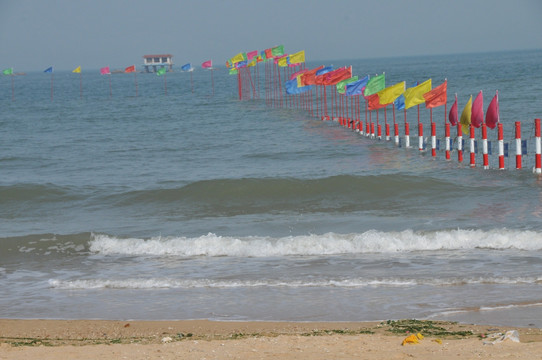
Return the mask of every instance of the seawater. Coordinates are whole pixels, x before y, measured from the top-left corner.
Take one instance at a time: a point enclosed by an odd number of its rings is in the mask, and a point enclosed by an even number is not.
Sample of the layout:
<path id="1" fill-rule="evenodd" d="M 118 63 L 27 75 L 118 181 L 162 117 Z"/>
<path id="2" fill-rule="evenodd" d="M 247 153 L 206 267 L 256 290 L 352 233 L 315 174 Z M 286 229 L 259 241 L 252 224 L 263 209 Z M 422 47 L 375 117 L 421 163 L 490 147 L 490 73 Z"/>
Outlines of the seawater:
<path id="1" fill-rule="evenodd" d="M 456 151 L 447 162 L 441 149 L 436 156 L 416 150 L 417 138 L 411 137 L 412 148 L 397 147 L 392 142 L 369 139 L 330 121 L 322 121 L 301 109 L 270 107 L 265 98 L 263 65 L 260 69 L 260 99 L 239 102 L 236 78 L 222 68 L 212 73 L 198 69 L 193 72 L 193 92 L 189 73 L 168 73 L 166 78 L 150 74 L 113 74 L 109 77 L 90 70 L 79 75 L 68 72 L 38 73 L 0 79 L 0 318 L 282 320 L 287 321 L 380 320 L 404 318 L 432 318 L 515 326 L 541 326 L 542 284 L 541 180 L 531 171 L 534 164 L 533 120 L 541 115 L 542 51 L 360 60 L 333 60 L 306 65 L 352 65 L 355 75 L 386 73 L 387 85 L 405 80 L 409 86 L 432 77 L 434 87 L 448 78 L 448 112 L 457 92 L 460 112 L 470 96 L 484 90 L 484 111 L 498 89 L 501 121 L 511 150 L 504 171 L 497 170 L 495 153 L 491 157 L 489 170 L 481 169 L 481 154 L 477 154 L 477 168 L 458 163 Z M 521 120 L 528 147 L 523 170 L 515 170 L 513 122 Z M 439 136 L 443 137 L 444 107 L 433 110 Z M 417 112 L 414 107 L 406 112 L 412 129 L 416 128 Z M 429 111 L 421 106 L 420 120 L 428 130 Z M 496 150 L 496 133 L 488 132 Z M 396 114 L 402 130 L 403 113 Z M 389 110 L 386 121 L 393 121 Z"/>

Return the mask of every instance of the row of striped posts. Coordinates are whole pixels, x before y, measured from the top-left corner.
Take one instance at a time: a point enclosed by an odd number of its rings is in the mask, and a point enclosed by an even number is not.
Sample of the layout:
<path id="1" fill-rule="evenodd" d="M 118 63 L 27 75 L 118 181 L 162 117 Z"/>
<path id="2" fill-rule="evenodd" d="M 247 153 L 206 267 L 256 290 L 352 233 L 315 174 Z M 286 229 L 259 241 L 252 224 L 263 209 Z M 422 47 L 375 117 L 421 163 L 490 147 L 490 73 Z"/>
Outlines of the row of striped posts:
<path id="1" fill-rule="evenodd" d="M 334 120 L 345 126 L 374 139 L 382 140 L 382 127 L 379 121 L 379 111 L 376 110 L 377 123 L 372 121 L 372 112 L 368 110 L 365 103 L 365 130 L 361 114 L 360 95 L 346 97 L 335 90 L 331 92 L 331 99 L 328 99 L 326 86 L 316 86 L 316 92 L 312 90 L 302 94 L 286 95 L 284 91 L 282 78 L 288 79 L 291 74 L 298 70 L 304 69 L 305 64 L 298 64 L 299 68 L 294 67 L 284 67 L 282 77 L 280 69 L 274 62 L 269 61 L 264 63 L 265 67 L 264 81 L 265 99 L 267 105 L 274 107 L 285 107 L 303 109 L 308 111 L 310 115 L 326 120 Z M 239 96 L 239 100 L 249 100 L 259 98 L 260 89 L 259 84 L 259 64 L 253 68 L 254 77 L 250 68 L 240 68 L 237 74 Z M 533 171 L 538 174 L 542 174 L 542 147 L 540 119 L 534 119 L 535 143 L 535 163 Z M 521 138 L 521 122 L 514 122 L 515 133 L 515 169 L 523 169 L 523 156 L 526 151 L 524 143 Z M 498 160 L 498 169 L 505 170 L 505 148 L 503 124 L 499 122 L 497 126 Z M 482 165 L 484 169 L 489 169 L 489 144 L 486 124 L 484 122 L 481 126 L 482 154 Z M 468 140 L 469 146 L 469 163 L 470 167 L 476 167 L 476 147 L 475 127 L 471 124 Z M 445 138 L 445 160 L 451 160 L 452 145 L 451 130 L 452 125 L 446 121 L 447 110 L 445 105 L 445 126 L 444 130 Z M 464 142 L 461 124 L 457 124 L 457 159 L 460 164 L 464 161 Z M 432 117 L 432 108 L 430 125 L 431 135 L 431 157 L 437 157 L 437 126 Z M 425 151 L 423 124 L 420 120 L 418 104 L 418 150 Z M 404 135 L 405 147 L 410 148 L 410 126 L 406 119 L 406 108 L 405 110 Z M 395 107 L 393 107 L 394 143 L 400 147 L 399 125 L 395 120 Z M 385 126 L 385 140 L 391 141 L 390 125 L 387 121 L 387 108 L 384 108 Z"/>

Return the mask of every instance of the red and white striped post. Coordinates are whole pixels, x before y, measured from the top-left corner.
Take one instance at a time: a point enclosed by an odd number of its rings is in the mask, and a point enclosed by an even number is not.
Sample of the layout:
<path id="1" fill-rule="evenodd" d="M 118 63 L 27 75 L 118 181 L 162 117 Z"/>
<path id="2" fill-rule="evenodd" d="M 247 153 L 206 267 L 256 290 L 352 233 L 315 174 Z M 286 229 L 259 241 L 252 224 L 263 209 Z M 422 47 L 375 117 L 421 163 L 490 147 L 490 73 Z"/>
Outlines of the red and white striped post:
<path id="1" fill-rule="evenodd" d="M 446 160 L 450 160 L 450 125 L 449 123 L 445 123 L 445 156 Z"/>
<path id="2" fill-rule="evenodd" d="M 377 136 L 378 140 L 381 140 L 382 136 L 382 131 L 381 124 L 377 124 Z"/>
<path id="3" fill-rule="evenodd" d="M 473 125 L 471 123 L 470 128 L 470 165 L 471 167 L 475 167 L 476 166 L 475 161 L 475 129 Z"/>
<path id="4" fill-rule="evenodd" d="M 422 123 L 418 123 L 418 128 L 419 146 L 419 151 L 423 151 L 423 125 Z"/>
<path id="5" fill-rule="evenodd" d="M 390 125 L 391 124 L 387 123 L 385 124 L 386 140 L 386 141 L 390 141 Z"/>
<path id="6" fill-rule="evenodd" d="M 394 133 L 395 143 L 397 147 L 399 144 L 399 126 L 396 122 L 394 125 Z"/>
<path id="7" fill-rule="evenodd" d="M 375 125 L 372 121 L 370 125 L 371 130 L 370 132 L 371 138 L 375 139 L 373 138 L 375 138 L 375 126 L 373 125 Z"/>
<path id="8" fill-rule="evenodd" d="M 504 159 L 504 149 L 503 130 L 503 125 L 500 123 L 498 123 L 498 138 L 499 158 L 499 168 L 500 170 L 504 170 L 505 166 Z"/>
<path id="9" fill-rule="evenodd" d="M 458 162 L 461 163 L 463 162 L 463 142 L 462 131 L 462 127 L 460 123 L 458 123 L 457 126 L 457 139 L 458 143 L 457 144 Z"/>
<path id="10" fill-rule="evenodd" d="M 541 123 L 540 119 L 535 119 L 535 144 L 536 148 L 535 157 L 535 173 L 539 174 L 542 173 L 542 152 L 541 131 Z"/>
<path id="11" fill-rule="evenodd" d="M 406 148 L 410 148 L 410 138 L 409 133 L 410 135 L 409 127 L 409 123 L 406 122 L 405 125 L 405 146 Z"/>
<path id="12" fill-rule="evenodd" d="M 363 121 L 360 119 L 358 123 L 359 134 L 362 135 L 363 135 L 364 131 L 363 128 L 364 130 L 363 125 Z"/>
<path id="13" fill-rule="evenodd" d="M 521 123 L 519 122 L 515 122 L 515 128 L 516 148 L 516 169 L 521 169 L 522 167 L 522 161 L 521 140 Z"/>
<path id="14" fill-rule="evenodd" d="M 436 157 L 436 123 L 432 122 L 431 125 L 431 135 L 432 153 L 432 157 Z"/>
<path id="15" fill-rule="evenodd" d="M 483 155 L 483 168 L 485 169 L 489 169 L 488 154 L 488 150 L 487 131 L 487 126 L 484 122 L 482 125 L 482 135 Z"/>

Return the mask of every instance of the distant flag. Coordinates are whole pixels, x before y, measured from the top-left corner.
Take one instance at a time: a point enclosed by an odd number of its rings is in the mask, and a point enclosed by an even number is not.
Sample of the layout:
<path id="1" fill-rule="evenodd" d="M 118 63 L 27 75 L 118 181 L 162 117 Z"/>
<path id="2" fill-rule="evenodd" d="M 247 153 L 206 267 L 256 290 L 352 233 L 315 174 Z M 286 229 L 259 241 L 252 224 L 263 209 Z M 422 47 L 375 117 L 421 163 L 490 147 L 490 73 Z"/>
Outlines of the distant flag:
<path id="1" fill-rule="evenodd" d="M 385 73 L 381 74 L 369 79 L 365 89 L 364 92 L 364 96 L 367 96 L 372 95 L 384 89 L 385 87 Z"/>
<path id="2" fill-rule="evenodd" d="M 265 52 L 266 59 L 272 59 L 274 57 L 273 53 L 272 48 L 268 48 L 270 49 L 266 49 Z"/>
<path id="3" fill-rule="evenodd" d="M 350 83 L 346 85 L 346 90 L 345 94 L 348 96 L 361 95 L 367 84 L 369 80 L 369 76 L 366 76 L 360 80 Z"/>
<path id="4" fill-rule="evenodd" d="M 256 50 L 254 51 L 248 52 L 246 53 L 247 57 L 247 60 L 251 60 L 256 56 L 258 55 L 258 51 Z"/>
<path id="5" fill-rule="evenodd" d="M 13 75 L 13 68 L 9 68 L 4 70 L 3 71 L 3 75 Z"/>
<path id="6" fill-rule="evenodd" d="M 287 55 L 283 55 L 280 57 L 276 58 L 276 63 L 277 63 L 279 67 L 284 67 L 288 66 L 288 57 Z"/>
<path id="7" fill-rule="evenodd" d="M 166 68 L 164 67 L 162 67 L 156 71 L 156 75 L 158 76 L 165 75 L 166 73 Z"/>
<path id="8" fill-rule="evenodd" d="M 82 100 L 82 81 L 81 66 L 79 66 L 72 71 L 74 73 L 79 73 L 80 93 L 80 97 Z"/>
<path id="9" fill-rule="evenodd" d="M 240 61 L 236 63 L 235 64 L 235 68 L 242 68 L 247 67 L 248 63 L 247 60 L 242 60 L 244 61 Z"/>
<path id="10" fill-rule="evenodd" d="M 445 105 L 447 101 L 447 79 L 442 84 L 436 87 L 430 91 L 424 94 L 423 96 L 425 100 L 425 104 L 426 108 L 432 108 L 440 106 Z"/>
<path id="11" fill-rule="evenodd" d="M 135 74 L 136 70 L 136 66 L 135 65 L 131 65 L 133 66 L 126 67 L 124 72 L 126 73 L 130 73 L 134 72 Z"/>
<path id="12" fill-rule="evenodd" d="M 352 77 L 352 66 L 341 68 L 340 68 L 328 73 L 324 76 L 324 80 L 323 84 L 326 85 L 335 85 L 340 81 L 348 79 Z"/>
<path id="13" fill-rule="evenodd" d="M 424 82 L 414 87 L 409 88 L 404 92 L 405 102 L 405 108 L 408 109 L 413 106 L 421 104 L 425 102 L 424 94 L 432 90 L 431 89 L 432 83 L 430 78 Z"/>
<path id="14" fill-rule="evenodd" d="M 301 83 L 303 86 L 310 85 L 314 85 L 315 81 L 316 73 L 321 70 L 325 68 L 324 67 L 323 65 L 316 68 L 309 70 L 302 75 L 300 81 L 301 79 Z"/>
<path id="15" fill-rule="evenodd" d="M 385 105 L 393 103 L 394 100 L 402 94 L 404 93 L 406 86 L 406 82 L 404 81 L 388 87 L 378 92 L 380 104 Z"/>
<path id="16" fill-rule="evenodd" d="M 109 66 L 105 67 L 104 67 L 100 69 L 101 76 L 102 75 L 108 75 L 112 74 L 110 72 Z"/>
<path id="17" fill-rule="evenodd" d="M 483 95 L 481 89 L 480 91 L 472 104 L 471 117 L 471 123 L 474 127 L 478 128 L 482 125 L 484 117 L 483 116 Z"/>
<path id="18" fill-rule="evenodd" d="M 284 46 L 282 45 L 278 45 L 280 46 L 273 47 L 271 50 L 272 56 L 275 57 L 284 55 Z"/>
<path id="19" fill-rule="evenodd" d="M 181 70 L 184 71 L 192 71 L 193 69 L 190 63 L 188 63 L 186 64 L 182 66 L 181 65 Z"/>
<path id="20" fill-rule="evenodd" d="M 496 93 L 494 97 L 490 103 L 487 109 L 485 122 L 489 128 L 493 129 L 499 121 L 499 112 L 498 95 L 498 91 L 496 91 Z"/>
<path id="21" fill-rule="evenodd" d="M 303 50 L 293 54 L 290 54 L 289 59 L 289 64 L 297 64 L 304 63 L 305 61 L 305 51 Z"/>
<path id="22" fill-rule="evenodd" d="M 79 66 L 72 71 L 74 73 L 81 73 L 81 66 Z"/>
<path id="23" fill-rule="evenodd" d="M 51 73 L 53 72 L 53 68 L 52 66 L 44 70 L 44 73 Z"/>
<path id="24" fill-rule="evenodd" d="M 201 66 L 203 67 L 201 68 L 212 68 L 212 60 L 208 60 L 208 61 L 203 62 Z"/>
<path id="25" fill-rule="evenodd" d="M 469 129 L 471 122 L 472 101 L 472 95 L 471 95 L 468 101 L 463 110 L 460 118 L 460 122 L 462 126 L 462 130 L 464 134 L 468 135 L 470 133 Z"/>
<path id="26" fill-rule="evenodd" d="M 345 94 L 347 84 L 352 83 L 356 81 L 358 81 L 358 76 L 353 76 L 353 77 L 341 81 L 336 84 L 337 92 L 341 94 Z"/>
<path id="27" fill-rule="evenodd" d="M 405 99 L 404 94 L 401 94 L 400 96 L 395 99 L 393 103 L 395 108 L 398 110 L 404 110 L 405 108 Z"/>
<path id="28" fill-rule="evenodd" d="M 289 80 L 291 80 L 298 77 L 299 76 L 310 71 L 310 69 L 308 69 L 304 68 L 306 69 L 302 69 L 292 74 L 289 78 Z"/>
<path id="29" fill-rule="evenodd" d="M 247 65 L 247 67 L 254 67 L 256 64 L 256 59 L 252 59 Z"/>
<path id="30" fill-rule="evenodd" d="M 455 96 L 455 101 L 450 110 L 449 115 L 449 119 L 450 123 L 452 126 L 456 126 L 458 122 L 458 113 L 457 106 L 458 108 L 457 97 L 457 93 Z"/>
<path id="31" fill-rule="evenodd" d="M 232 68 L 230 69 L 229 70 L 229 75 L 234 75 L 238 74 L 238 69 L 236 68 Z"/>
<path id="32" fill-rule="evenodd" d="M 239 53 L 230 59 L 230 61 L 233 65 L 238 62 L 246 60 L 244 54 L 245 53 Z"/>

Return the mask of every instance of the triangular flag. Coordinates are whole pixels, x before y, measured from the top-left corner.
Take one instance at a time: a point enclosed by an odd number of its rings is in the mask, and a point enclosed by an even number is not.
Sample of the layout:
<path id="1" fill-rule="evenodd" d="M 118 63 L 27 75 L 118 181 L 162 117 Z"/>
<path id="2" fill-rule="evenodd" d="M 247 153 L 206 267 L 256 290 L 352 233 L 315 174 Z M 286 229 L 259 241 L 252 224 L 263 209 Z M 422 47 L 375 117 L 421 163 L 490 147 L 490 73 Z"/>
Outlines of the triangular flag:
<path id="1" fill-rule="evenodd" d="M 464 108 L 461 115 L 460 122 L 462 126 L 462 130 L 464 134 L 468 135 L 470 132 L 471 117 L 472 107 L 472 95 L 471 95 L 468 102 L 467 103 Z"/>
<path id="2" fill-rule="evenodd" d="M 499 113 L 498 94 L 498 90 L 490 103 L 487 109 L 485 122 L 489 128 L 493 129 L 499 121 Z"/>

